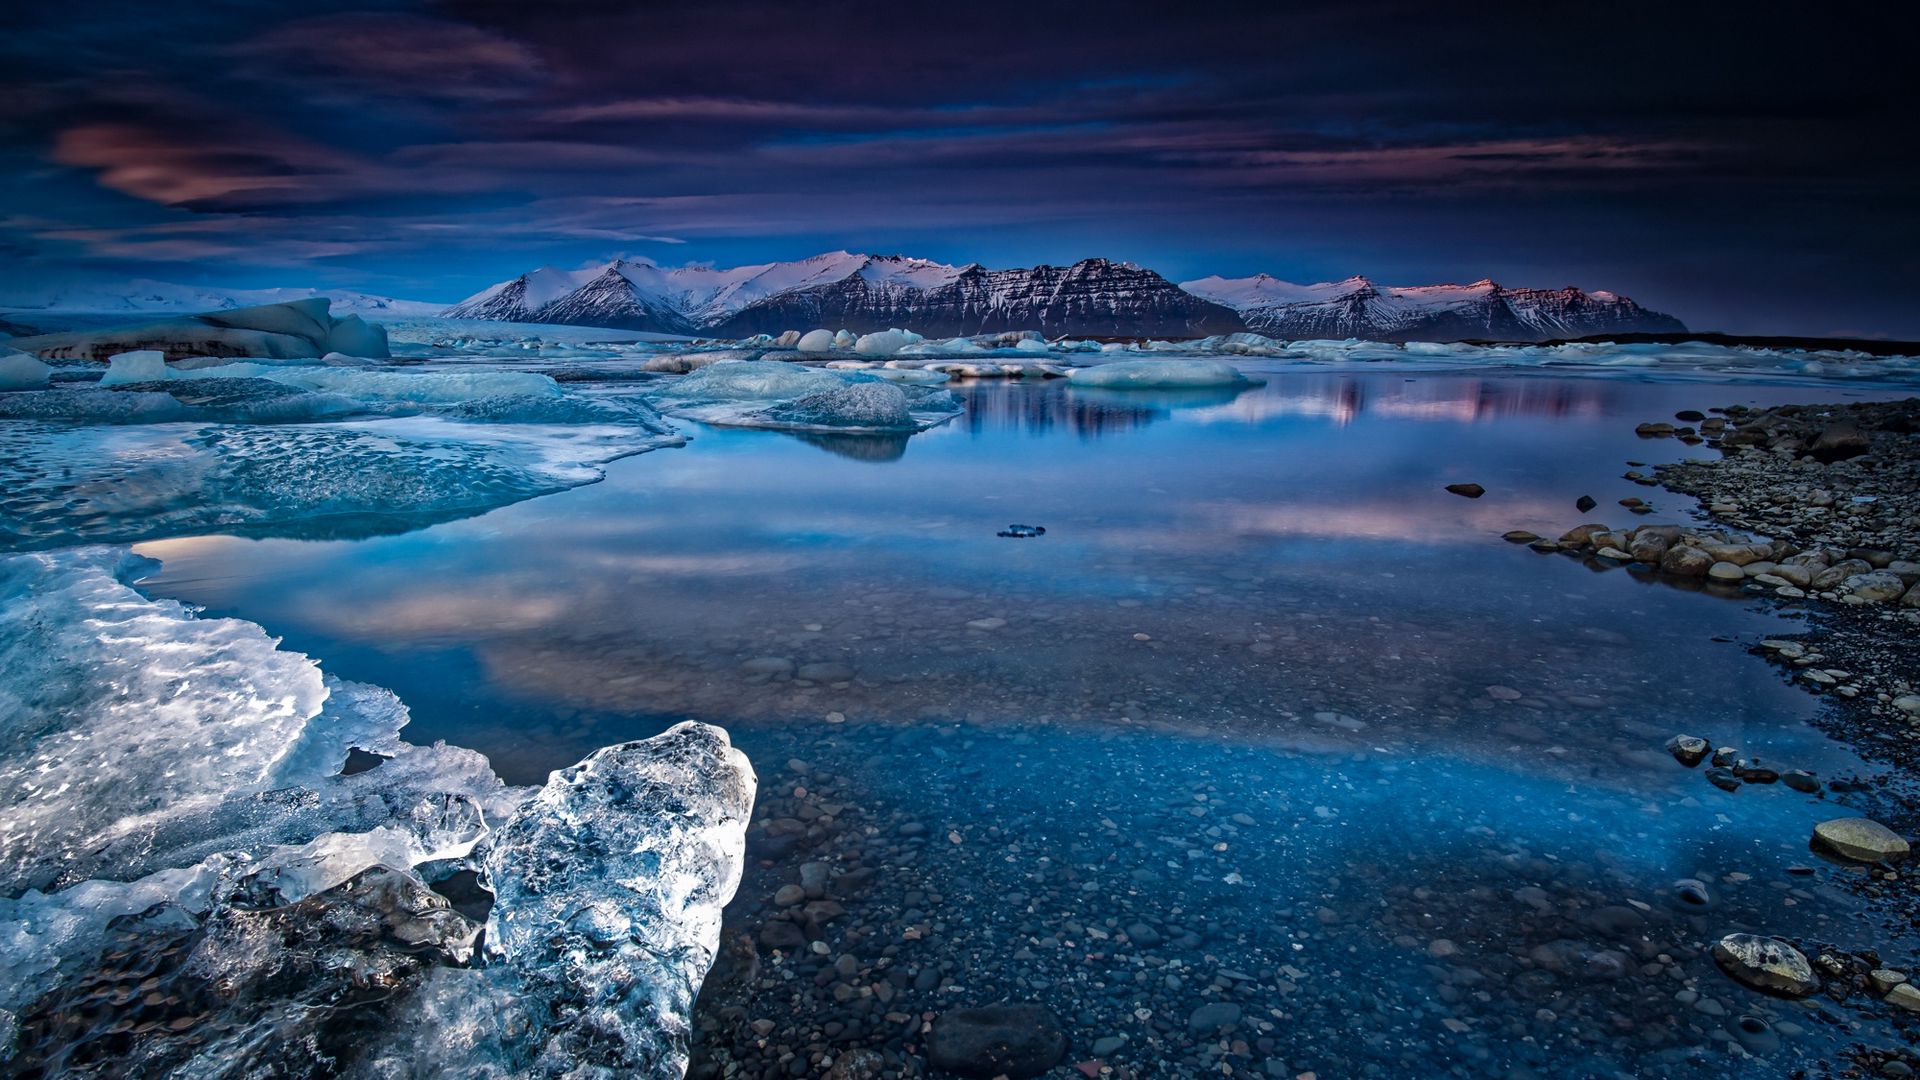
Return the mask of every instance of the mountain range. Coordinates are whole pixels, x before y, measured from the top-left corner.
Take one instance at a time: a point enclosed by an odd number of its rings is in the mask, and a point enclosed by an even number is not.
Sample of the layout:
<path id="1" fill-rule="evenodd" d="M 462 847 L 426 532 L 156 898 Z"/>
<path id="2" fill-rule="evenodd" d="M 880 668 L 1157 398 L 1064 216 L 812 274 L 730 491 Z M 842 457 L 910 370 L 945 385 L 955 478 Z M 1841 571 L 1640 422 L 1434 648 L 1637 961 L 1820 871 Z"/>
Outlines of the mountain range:
<path id="1" fill-rule="evenodd" d="M 821 327 L 868 332 L 896 326 L 937 337 L 1033 328 L 1049 336 L 1112 337 L 1191 337 L 1248 330 L 1286 340 L 1357 337 L 1384 341 L 1543 340 L 1609 333 L 1684 331 L 1681 322 L 1605 290 L 1506 288 L 1486 279 L 1467 285 L 1384 287 L 1362 277 L 1315 285 L 1295 285 L 1264 274 L 1238 279 L 1210 277 L 1178 284 L 1137 265 L 1092 257 L 1064 267 L 991 270 L 977 264 L 955 266 L 902 256 L 874 256 L 841 251 L 802 260 L 723 269 L 699 266 L 664 268 L 645 260 L 618 260 L 573 271 L 545 267 L 495 285 L 442 313 L 450 318 L 585 325 L 715 337 L 735 337 Z"/>

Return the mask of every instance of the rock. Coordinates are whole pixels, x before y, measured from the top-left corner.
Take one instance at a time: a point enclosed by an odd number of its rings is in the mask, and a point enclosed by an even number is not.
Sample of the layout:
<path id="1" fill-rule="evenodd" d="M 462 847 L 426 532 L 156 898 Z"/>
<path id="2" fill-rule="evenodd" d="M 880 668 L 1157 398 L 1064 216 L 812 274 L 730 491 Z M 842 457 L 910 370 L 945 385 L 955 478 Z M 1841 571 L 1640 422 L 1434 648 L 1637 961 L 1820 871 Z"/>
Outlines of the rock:
<path id="1" fill-rule="evenodd" d="M 1910 850 L 1909 842 L 1877 821 L 1862 817 L 1829 819 L 1815 825 L 1814 837 L 1828 849 L 1847 858 L 1863 862 L 1890 861 L 1906 857 Z"/>
<path id="2" fill-rule="evenodd" d="M 1900 711 L 1913 715 L 1920 715 L 1920 695 L 1909 694 L 1895 698 L 1892 703 L 1893 707 Z"/>
<path id="3" fill-rule="evenodd" d="M 928 1061 L 936 1068 L 974 1077 L 1006 1076 L 1014 1080 L 1041 1075 L 1065 1058 L 1069 1043 L 1054 1012 L 1044 1006 L 1032 1003 L 1014 1003 L 948 1010 L 935 1018 L 927 1044 Z"/>
<path id="4" fill-rule="evenodd" d="M 793 674 L 795 667 L 793 661 L 784 657 L 760 657 L 745 661 L 740 666 L 741 671 L 750 675 L 784 676 Z"/>
<path id="5" fill-rule="evenodd" d="M 1712 580 L 1731 583 L 1743 582 L 1746 574 L 1740 565 L 1730 561 L 1719 561 L 1711 564 L 1707 571 L 1707 576 Z"/>
<path id="6" fill-rule="evenodd" d="M 801 885 L 788 884 L 780 887 L 775 893 L 773 899 L 774 904 L 780 907 L 790 907 L 804 902 L 806 898 L 806 891 Z"/>
<path id="7" fill-rule="evenodd" d="M 1885 995 L 1885 999 L 1888 1003 L 1911 1012 L 1920 1012 L 1920 992 L 1910 983 L 1902 983 L 1895 986 Z"/>
<path id="8" fill-rule="evenodd" d="M 1705 740 L 1690 735 L 1680 734 L 1667 741 L 1666 748 L 1680 763 L 1690 768 L 1694 767 L 1704 760 L 1710 751 L 1710 744 Z"/>
<path id="9" fill-rule="evenodd" d="M 1597 501 L 1590 495 L 1583 495 L 1576 500 L 1575 504 L 1578 511 L 1582 513 L 1590 511 L 1597 505 Z"/>
<path id="10" fill-rule="evenodd" d="M 1523 530 L 1513 530 L 1503 534 L 1503 539 L 1511 543 L 1522 544 L 1529 544 L 1542 539 L 1536 534 Z"/>
<path id="11" fill-rule="evenodd" d="M 1791 565 L 1782 563 L 1775 565 L 1769 573 L 1773 576 L 1782 579 L 1792 586 L 1803 589 L 1811 585 L 1814 572 L 1804 565 Z"/>
<path id="12" fill-rule="evenodd" d="M 1871 450 L 1871 443 L 1859 429 L 1850 423 L 1835 423 L 1825 427 L 1808 448 L 1809 455 L 1826 464 L 1866 454 Z"/>
<path id="13" fill-rule="evenodd" d="M 1814 774 L 1805 770 L 1795 769 L 1782 773 L 1780 779 L 1788 787 L 1793 790 L 1804 793 L 1814 793 L 1820 791 L 1820 783 Z"/>
<path id="14" fill-rule="evenodd" d="M 1717 787 L 1723 790 L 1730 791 L 1736 790 L 1741 785 L 1741 781 L 1731 768 L 1716 766 L 1706 771 L 1705 775 L 1708 780 Z"/>
<path id="15" fill-rule="evenodd" d="M 826 1074 L 826 1080 L 883 1080 L 887 1077 L 899 1075 L 898 1068 L 881 1052 L 869 1049 L 853 1049 L 845 1052 L 836 1057 L 831 1068 Z"/>
<path id="16" fill-rule="evenodd" d="M 855 671 L 850 665 L 836 662 L 817 662 L 800 665 L 794 674 L 799 678 L 816 682 L 830 683 L 850 681 L 854 677 Z"/>
<path id="17" fill-rule="evenodd" d="M 1897 575 L 1884 571 L 1876 571 L 1869 573 L 1852 575 L 1843 581 L 1841 587 L 1863 602 L 1875 603 L 1898 600 L 1907 590 L 1906 583 Z"/>
<path id="18" fill-rule="evenodd" d="M 1188 1025 L 1191 1031 L 1201 1034 L 1209 1034 L 1222 1029 L 1231 1029 L 1238 1025 L 1242 1017 L 1242 1009 L 1239 1005 L 1223 1002 L 1214 1002 L 1198 1006 L 1190 1015 Z"/>
<path id="19" fill-rule="evenodd" d="M 1593 537 L 1598 534 L 1609 532 L 1611 528 L 1601 523 L 1587 523 L 1575 527 L 1561 536 L 1558 542 L 1563 546 L 1578 548 L 1585 547 L 1592 543 Z"/>
<path id="20" fill-rule="evenodd" d="M 1447 485 L 1445 489 L 1451 493 L 1469 498 L 1479 498 L 1485 493 L 1485 489 L 1480 485 L 1475 483 L 1457 483 Z"/>
<path id="21" fill-rule="evenodd" d="M 1636 426 L 1635 431 L 1636 435 L 1647 438 L 1670 437 L 1675 433 L 1675 426 L 1665 422 L 1645 422 Z"/>
<path id="22" fill-rule="evenodd" d="M 1813 575 L 1810 586 L 1818 590 L 1830 590 L 1841 584 L 1851 577 L 1871 573 L 1873 568 L 1863 560 L 1853 559 L 1844 559 Z"/>
<path id="23" fill-rule="evenodd" d="M 1818 991 L 1820 983 L 1806 957 L 1797 949 L 1780 939 L 1749 934 L 1736 933 L 1724 937 L 1712 947 L 1713 956 L 1723 970 L 1738 982 L 1766 993 L 1788 997 L 1804 997 Z"/>
<path id="24" fill-rule="evenodd" d="M 1891 992 L 1894 987 L 1907 982 L 1907 977 L 1904 972 L 1888 969 L 1875 969 L 1869 972 L 1869 979 L 1879 994 L 1885 995 Z"/>
<path id="25" fill-rule="evenodd" d="M 1706 884 L 1699 879 L 1693 878 L 1675 880 L 1673 887 L 1673 894 L 1675 899 L 1685 906 L 1706 908 L 1713 906 L 1712 896 Z"/>
<path id="26" fill-rule="evenodd" d="M 1714 560 L 1700 549 L 1689 546 L 1682 545 L 1671 547 L 1662 557 L 1659 564 L 1662 571 L 1679 576 L 1696 577 L 1704 577 L 1714 564 Z"/>

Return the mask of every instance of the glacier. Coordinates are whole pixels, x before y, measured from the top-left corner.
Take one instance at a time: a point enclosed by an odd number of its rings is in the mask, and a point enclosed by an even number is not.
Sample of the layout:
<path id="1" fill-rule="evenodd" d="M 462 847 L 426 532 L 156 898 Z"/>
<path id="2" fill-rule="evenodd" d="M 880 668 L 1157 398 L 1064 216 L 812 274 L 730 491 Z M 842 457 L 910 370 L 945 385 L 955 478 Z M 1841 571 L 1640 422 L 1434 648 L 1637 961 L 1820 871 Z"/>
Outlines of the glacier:
<path id="1" fill-rule="evenodd" d="M 156 566 L 122 548 L 93 546 L 0 557 L 0 791 L 0 1038 L 13 1068 L 68 1074 L 227 1075 L 237 1063 L 259 1074 L 286 1067 L 368 1076 L 682 1075 L 692 1000 L 718 946 L 721 910 L 737 886 L 756 781 L 750 765 L 718 728 L 685 722 L 654 738 L 607 747 L 535 788 L 506 788 L 475 752 L 403 742 L 407 711 L 388 691 L 335 679 L 249 622 L 203 618 L 178 603 L 145 598 L 132 583 Z M 485 912 L 456 903 L 448 881 L 465 873 L 492 904 Z M 355 748 L 386 758 L 350 775 L 341 767 Z"/>

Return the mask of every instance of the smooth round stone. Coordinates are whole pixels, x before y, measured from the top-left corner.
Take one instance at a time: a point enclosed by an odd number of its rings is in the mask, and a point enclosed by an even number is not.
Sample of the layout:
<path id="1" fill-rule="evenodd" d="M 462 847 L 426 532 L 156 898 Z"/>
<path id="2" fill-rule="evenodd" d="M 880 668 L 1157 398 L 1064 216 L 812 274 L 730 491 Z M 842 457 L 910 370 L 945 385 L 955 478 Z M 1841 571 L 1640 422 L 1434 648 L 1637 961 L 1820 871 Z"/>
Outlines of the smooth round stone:
<path id="1" fill-rule="evenodd" d="M 1011 1003 L 945 1011 L 935 1018 L 928 1041 L 928 1061 L 937 1068 L 971 1077 L 1034 1077 L 1046 1072 L 1066 1056 L 1069 1041 L 1053 1011 L 1034 1003 Z"/>
<path id="2" fill-rule="evenodd" d="M 1908 841 L 1882 824 L 1864 817 L 1829 819 L 1815 825 L 1814 836 L 1827 848 L 1847 858 L 1863 862 L 1889 861 L 1905 857 L 1911 851 Z"/>
<path id="3" fill-rule="evenodd" d="M 1797 949 L 1780 939 L 1749 934 L 1730 934 L 1713 946 L 1713 955 L 1723 970 L 1737 981 L 1762 992 L 1789 997 L 1804 997 L 1818 991 L 1820 983 L 1806 957 Z"/>
<path id="4" fill-rule="evenodd" d="M 1729 561 L 1714 562 L 1708 569 L 1707 576 L 1713 580 L 1727 582 L 1739 582 L 1744 580 L 1746 575 L 1742 565 Z"/>

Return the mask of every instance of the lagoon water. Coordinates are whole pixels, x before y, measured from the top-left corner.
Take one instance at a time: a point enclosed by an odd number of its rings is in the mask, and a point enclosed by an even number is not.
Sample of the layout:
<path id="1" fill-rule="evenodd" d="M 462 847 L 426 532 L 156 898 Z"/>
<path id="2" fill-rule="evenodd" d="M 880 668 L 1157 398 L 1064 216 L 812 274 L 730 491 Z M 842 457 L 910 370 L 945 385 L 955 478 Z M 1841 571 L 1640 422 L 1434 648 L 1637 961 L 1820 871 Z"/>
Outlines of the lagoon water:
<path id="1" fill-rule="evenodd" d="M 869 1047 L 904 1072 L 923 1068 L 921 1016 L 961 1005 L 1034 1000 L 1055 1009 L 1072 1038 L 1069 1063 L 1098 1059 L 1120 1076 L 1518 1076 L 1785 1075 L 1894 1038 L 1884 1006 L 1765 999 L 1719 974 L 1706 948 L 1726 932 L 1755 931 L 1910 957 L 1916 940 L 1879 916 L 1863 876 L 1808 851 L 1809 828 L 1854 796 L 1757 785 L 1723 793 L 1661 750 L 1680 731 L 1824 778 L 1871 777 L 1874 770 L 1809 724 L 1821 706 L 1745 650 L 1799 624 L 1736 593 L 1695 592 L 1502 542 L 1509 528 L 1555 536 L 1583 520 L 1636 521 L 1616 500 L 1648 498 L 1658 521 L 1690 521 L 1689 501 L 1621 478 L 1628 465 L 1708 451 L 1634 437 L 1634 424 L 1688 409 L 1895 394 L 1845 385 L 1267 366 L 1266 385 L 1244 390 L 1095 392 L 1055 382 L 962 384 L 965 414 L 913 438 L 835 438 L 688 426 L 689 445 L 614 462 L 603 482 L 402 535 L 344 542 L 195 537 L 139 545 L 165 565 L 142 589 L 258 622 L 338 675 L 393 688 L 413 711 L 407 738 L 475 747 L 511 782 L 532 782 L 602 746 L 694 717 L 726 726 L 763 781 L 750 870 L 730 913 L 731 950 L 703 995 L 694 1075 L 821 1075 L 830 1058 Z M 802 916 L 771 898 L 810 861 L 828 864 L 840 912 Z M 1045 527 L 1031 540 L 996 535 L 1014 523 Z M 1487 488 L 1478 500 L 1443 490 L 1469 480 Z"/>

